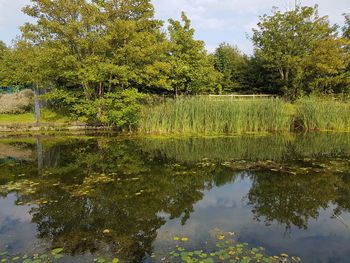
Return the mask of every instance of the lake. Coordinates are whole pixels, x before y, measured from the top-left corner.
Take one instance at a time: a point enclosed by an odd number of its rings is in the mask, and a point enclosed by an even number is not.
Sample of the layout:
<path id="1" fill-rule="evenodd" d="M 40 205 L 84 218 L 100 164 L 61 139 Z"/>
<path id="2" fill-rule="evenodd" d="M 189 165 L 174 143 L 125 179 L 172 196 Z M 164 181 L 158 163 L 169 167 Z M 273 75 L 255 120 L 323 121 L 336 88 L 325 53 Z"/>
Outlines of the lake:
<path id="1" fill-rule="evenodd" d="M 301 258 L 302 262 L 315 263 L 350 262 L 350 133 L 310 133 L 302 134 L 241 135 L 227 137 L 189 138 L 158 138 L 120 137 L 112 135 L 85 135 L 10 137 L 0 139 L 0 252 L 7 252 L 11 257 L 41 253 L 48 253 L 56 248 L 63 248 L 61 262 L 90 262 L 99 258 L 118 258 L 123 262 L 175 262 L 170 253 L 182 247 L 209 253 L 214 249 L 218 239 L 226 239 L 229 234 L 238 243 L 248 243 L 247 248 L 264 246 L 263 254 L 278 255 L 282 253 Z M 217 262 L 231 262 L 223 259 Z"/>

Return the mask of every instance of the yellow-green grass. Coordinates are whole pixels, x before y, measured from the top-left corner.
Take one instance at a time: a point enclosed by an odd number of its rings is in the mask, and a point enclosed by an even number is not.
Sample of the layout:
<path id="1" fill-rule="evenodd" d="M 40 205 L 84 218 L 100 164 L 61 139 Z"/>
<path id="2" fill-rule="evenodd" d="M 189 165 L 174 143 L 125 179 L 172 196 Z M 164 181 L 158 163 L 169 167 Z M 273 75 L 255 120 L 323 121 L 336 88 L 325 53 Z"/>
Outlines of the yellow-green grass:
<path id="1" fill-rule="evenodd" d="M 0 123 L 33 123 L 35 122 L 33 113 L 26 113 L 22 114 L 0 114 Z"/>
<path id="2" fill-rule="evenodd" d="M 71 119 L 62 113 L 48 109 L 43 109 L 41 115 L 40 122 L 47 123 L 68 123 L 72 121 Z"/>
<path id="3" fill-rule="evenodd" d="M 27 123 L 32 124 L 30 123 L 35 123 L 34 113 L 25 113 L 23 114 L 0 114 L 0 123 L 19 124 Z M 48 109 L 44 109 L 41 114 L 40 122 L 43 123 L 69 123 L 70 119 L 62 114 L 53 111 Z"/>

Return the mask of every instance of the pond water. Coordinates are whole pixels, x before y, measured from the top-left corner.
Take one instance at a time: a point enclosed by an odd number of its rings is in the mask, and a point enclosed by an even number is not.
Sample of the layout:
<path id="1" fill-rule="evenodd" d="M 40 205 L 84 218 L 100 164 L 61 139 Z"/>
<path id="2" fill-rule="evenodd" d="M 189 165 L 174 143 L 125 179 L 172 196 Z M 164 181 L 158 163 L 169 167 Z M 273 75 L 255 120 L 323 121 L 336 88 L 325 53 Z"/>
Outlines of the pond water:
<path id="1" fill-rule="evenodd" d="M 135 262 L 172 261 L 163 256 L 177 245 L 173 237 L 187 238 L 183 245 L 195 249 L 209 250 L 213 231 L 232 232 L 237 242 L 245 242 L 254 247 L 262 246 L 269 255 L 287 254 L 300 257 L 306 263 L 331 262 L 343 263 L 350 262 L 350 133 L 313 133 L 312 134 L 256 135 L 204 138 L 150 138 L 102 136 L 61 136 L 13 137 L 0 139 L 0 252 L 5 251 L 12 255 L 20 255 L 45 252 L 57 248 L 63 248 L 64 257 L 59 262 L 89 262 L 98 257 L 119 258 L 124 262 Z"/>

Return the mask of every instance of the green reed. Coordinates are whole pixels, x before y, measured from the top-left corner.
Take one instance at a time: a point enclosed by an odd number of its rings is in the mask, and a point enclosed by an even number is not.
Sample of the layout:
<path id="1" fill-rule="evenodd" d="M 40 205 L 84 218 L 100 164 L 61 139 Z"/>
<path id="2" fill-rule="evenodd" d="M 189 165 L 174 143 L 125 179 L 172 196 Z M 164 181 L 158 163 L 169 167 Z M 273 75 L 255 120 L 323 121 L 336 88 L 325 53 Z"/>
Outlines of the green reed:
<path id="1" fill-rule="evenodd" d="M 342 101 L 331 98 L 325 98 L 309 97 L 299 100 L 296 104 L 297 108 L 297 112 L 295 118 L 297 125 L 304 130 L 329 130 L 346 131 L 350 131 L 350 101 Z"/>
<path id="2" fill-rule="evenodd" d="M 140 126 L 141 132 L 155 134 L 227 134 L 247 132 L 253 132 L 286 131 L 290 130 L 291 118 L 289 111 L 289 104 L 277 98 L 249 100 L 233 100 L 225 98 L 220 100 L 214 99 L 207 97 L 184 97 L 172 100 L 157 106 L 146 108 L 143 113 L 143 117 Z"/>
<path id="3" fill-rule="evenodd" d="M 279 98 L 239 100 L 228 98 L 212 98 L 204 96 L 200 97 L 181 97 L 175 100 L 169 100 L 161 104 L 145 108 L 143 114 L 139 129 L 140 133 L 155 134 L 198 134 L 207 135 L 230 134 L 249 132 L 261 132 L 284 131 L 302 130 L 306 131 L 317 130 L 350 131 L 350 102 L 346 101 L 337 100 L 333 98 L 306 97 L 299 100 L 293 104 L 287 102 Z"/>

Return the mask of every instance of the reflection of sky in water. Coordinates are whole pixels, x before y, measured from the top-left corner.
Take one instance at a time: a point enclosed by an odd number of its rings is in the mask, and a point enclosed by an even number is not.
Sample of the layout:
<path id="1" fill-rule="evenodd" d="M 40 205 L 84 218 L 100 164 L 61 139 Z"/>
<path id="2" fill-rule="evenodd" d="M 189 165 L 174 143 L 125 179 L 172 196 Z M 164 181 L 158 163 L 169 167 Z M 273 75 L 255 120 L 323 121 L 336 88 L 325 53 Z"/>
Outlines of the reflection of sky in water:
<path id="1" fill-rule="evenodd" d="M 333 213 L 332 207 L 325 210 L 319 210 L 320 214 L 317 220 L 309 220 L 309 228 L 305 230 L 293 227 L 287 232 L 284 225 L 273 223 L 267 227 L 264 222 L 257 222 L 249 207 L 244 199 L 249 190 L 252 182 L 246 177 L 235 182 L 224 186 L 215 188 L 205 193 L 205 197 L 195 205 L 194 212 L 189 220 L 184 226 L 181 226 L 180 219 L 168 221 L 166 225 L 159 230 L 159 235 L 169 236 L 180 235 L 188 237 L 193 240 L 198 241 L 207 235 L 209 231 L 215 228 L 219 228 L 224 231 L 230 231 L 238 233 L 240 242 L 246 242 L 253 246 L 264 246 L 271 254 L 287 253 L 291 255 L 300 256 L 304 259 L 303 262 L 307 262 L 342 263 L 349 262 L 350 254 L 350 234 L 341 223 L 336 219 L 331 218 Z M 346 222 L 350 222 L 350 214 L 343 214 L 342 216 Z"/>
<path id="2" fill-rule="evenodd" d="M 187 244 L 199 244 L 198 248 L 202 248 L 203 242 L 208 237 L 209 231 L 215 228 L 219 228 L 224 231 L 228 231 L 238 233 L 239 241 L 248 243 L 253 246 L 262 246 L 268 249 L 268 254 L 288 253 L 288 254 L 303 257 L 303 262 L 312 263 L 341 263 L 350 262 L 350 232 L 336 219 L 331 219 L 334 207 L 331 207 L 325 210 L 321 208 L 318 210 L 319 214 L 317 220 L 311 218 L 308 222 L 308 230 L 299 229 L 294 227 L 287 231 L 285 225 L 274 222 L 269 226 L 266 226 L 264 222 L 258 222 L 254 217 L 251 207 L 247 205 L 249 200 L 246 197 L 252 186 L 252 182 L 247 174 L 236 175 L 234 183 L 230 183 L 204 192 L 203 199 L 194 204 L 193 209 L 194 211 L 184 225 L 181 225 L 181 218 L 170 220 L 169 215 L 161 211 L 170 211 L 165 209 L 169 198 L 174 200 L 179 200 L 180 213 L 187 209 L 191 209 L 193 203 L 202 197 L 200 194 L 192 198 L 188 199 L 184 198 L 188 192 L 187 184 L 180 185 L 174 183 L 174 192 L 170 192 L 169 196 L 162 197 L 164 202 L 159 203 L 153 210 L 149 208 L 148 203 L 142 207 L 137 202 L 131 203 L 127 203 L 119 202 L 126 206 L 125 210 L 130 207 L 130 217 L 127 216 L 118 218 L 120 215 L 111 213 L 107 219 L 108 223 L 113 222 L 117 222 L 119 227 L 118 219 L 124 222 L 128 219 L 132 220 L 129 225 L 125 223 L 125 228 L 138 224 L 137 219 L 144 219 L 135 229 L 135 233 L 131 231 L 132 234 L 144 234 L 143 229 L 147 230 L 148 218 L 153 218 L 154 213 L 166 219 L 167 223 L 158 230 L 158 235 L 155 245 L 156 250 L 160 250 L 169 243 L 165 242 L 175 236 L 184 236 L 191 239 Z M 236 145 L 233 149 L 248 149 L 242 152 L 243 156 L 253 157 L 258 153 L 258 158 L 262 152 L 272 152 L 264 150 L 271 143 L 268 141 L 258 147 L 254 151 L 249 148 L 257 142 L 249 142 L 250 147 L 243 147 L 234 139 L 233 144 L 229 144 L 230 140 L 225 139 L 217 141 L 215 140 L 203 143 L 194 141 L 193 145 L 200 148 L 193 152 L 190 150 L 188 155 L 182 154 L 182 150 L 186 151 L 188 144 L 179 144 L 177 148 L 172 144 L 163 149 L 166 154 L 162 154 L 160 159 L 153 163 L 144 163 L 142 158 L 138 159 L 138 151 L 135 152 L 133 147 L 128 144 L 111 144 L 112 148 L 107 151 L 105 147 L 99 150 L 96 161 L 99 164 L 101 160 L 105 160 L 104 151 L 115 158 L 119 158 L 126 163 L 121 166 L 121 170 L 131 169 L 130 174 L 137 173 L 145 168 L 153 172 L 162 174 L 163 169 L 171 175 L 164 175 L 164 178 L 170 181 L 173 177 L 179 179 L 176 169 L 172 170 L 161 162 L 167 163 L 169 160 L 162 158 L 167 154 L 171 160 L 177 156 L 187 156 L 194 159 L 201 158 L 205 155 L 213 153 L 213 157 L 221 156 L 227 150 Z M 30 206 L 16 206 L 15 202 L 17 198 L 15 194 L 10 194 L 5 198 L 0 199 L 0 252 L 6 250 L 12 253 L 41 252 L 45 248 L 50 249 L 52 245 L 49 234 L 40 239 L 37 239 L 38 232 L 36 224 L 31 223 L 32 216 L 29 212 Z M 72 148 L 53 148 L 42 156 L 47 167 L 66 168 L 59 160 L 63 163 L 68 160 L 73 161 L 77 158 L 77 170 L 80 169 L 79 155 L 70 155 L 59 157 L 62 152 L 72 152 L 63 150 Z M 189 167 L 195 169 L 195 171 L 207 175 L 213 174 L 214 181 L 201 181 L 197 182 L 199 188 L 192 190 L 204 189 L 202 184 L 207 185 L 214 183 L 227 182 L 232 179 L 232 170 L 220 167 L 218 171 L 209 167 L 208 170 L 195 167 Z M 311 182 L 315 182 L 314 186 L 318 186 L 318 181 L 314 180 L 306 181 L 301 196 L 305 196 L 305 200 L 310 199 L 308 204 L 323 196 L 322 195 L 323 187 L 329 185 L 327 179 L 335 177 L 326 177 L 320 182 L 321 195 L 316 190 L 317 194 L 313 195 L 315 188 L 309 187 Z M 269 174 L 262 174 L 265 179 L 259 189 L 265 193 L 264 205 L 269 206 L 271 200 L 264 191 L 272 185 L 268 179 L 270 179 Z M 74 232 L 75 229 L 81 227 L 84 229 L 84 224 L 96 224 L 97 232 L 102 232 L 105 226 L 100 226 L 94 221 L 89 221 L 83 222 L 80 226 L 79 221 L 75 221 L 72 225 L 72 229 L 68 228 L 67 233 Z M 42 210 L 43 218 L 40 222 L 45 222 L 48 216 L 52 215 L 51 224 L 55 223 L 54 219 L 58 218 L 56 206 L 53 210 L 45 210 L 43 205 Z M 68 219 L 75 219 L 74 215 L 82 207 L 76 202 L 77 206 L 71 206 L 78 210 L 66 211 Z M 86 262 L 84 256 L 66 258 L 64 262 Z M 99 143 L 95 141 L 83 144 L 78 147 L 85 147 L 85 144 L 90 146 L 87 151 L 96 151 L 95 147 Z M 287 193 L 286 199 L 284 195 L 280 196 L 271 195 L 278 201 L 283 202 L 291 196 L 287 194 L 296 193 L 292 191 Z M 347 204 L 347 192 L 338 191 L 334 191 L 334 195 L 343 195 L 344 202 Z M 91 203 L 96 205 L 94 212 L 98 212 L 98 206 L 105 204 L 100 200 L 95 200 Z M 310 139 L 304 141 L 298 148 L 304 151 L 305 145 L 309 145 Z M 297 177 L 295 181 L 291 181 L 289 185 L 293 185 L 302 181 L 305 177 Z M 108 192 L 100 192 L 103 198 L 114 200 L 113 196 L 109 197 Z M 275 174 L 271 181 L 276 183 L 277 186 L 283 185 L 275 181 L 281 179 Z M 344 220 L 350 224 L 350 214 L 342 214 Z M 112 158 L 108 161 L 103 161 L 106 166 L 114 164 L 115 160 Z M 278 152 L 283 155 L 290 149 L 283 143 L 283 151 Z M 87 231 L 87 234 L 91 234 L 92 240 L 97 239 L 95 235 L 94 228 L 92 228 L 92 232 Z M 89 260 L 90 254 L 86 251 L 95 245 L 87 246 L 88 249 L 82 251 Z M 87 152 L 82 151 L 82 155 L 88 159 L 93 157 Z M 71 182 L 62 174 L 62 181 L 67 181 L 68 186 Z M 348 175 L 344 175 L 344 187 L 348 187 L 346 180 Z M 111 149 L 119 149 L 117 148 L 124 145 L 120 153 Z M 309 155 L 314 156 L 317 149 L 310 151 Z M 118 198 L 110 207 L 118 206 Z M 235 150 L 231 150 L 231 153 L 227 156 L 235 156 Z M 162 193 L 162 189 L 155 188 L 156 193 Z M 299 203 L 297 198 L 294 198 L 292 204 Z M 19 148 L 16 154 L 22 154 L 22 148 Z M 325 197 L 326 203 L 329 200 L 335 200 L 333 196 L 328 199 Z M 77 243 L 79 243 L 81 236 L 76 235 Z M 327 154 L 333 156 L 333 151 L 329 150 Z M 147 213 L 137 213 L 138 210 L 143 211 L 144 209 Z M 49 196 L 56 193 L 49 190 Z M 223 152 L 221 148 L 224 145 L 227 146 Z M 255 177 L 256 182 L 259 177 L 259 172 Z M 325 141 L 328 148 L 328 136 Z M 313 143 L 319 146 L 319 140 Z M 173 153 L 173 148 L 180 150 L 180 152 L 174 151 Z M 298 213 L 298 211 L 291 210 L 286 211 Z M 157 151 L 159 144 L 155 149 L 157 150 L 155 154 L 158 158 Z M 110 202 L 106 202 L 106 207 L 109 207 Z M 53 228 L 49 229 L 54 231 L 61 230 Z M 335 146 L 336 151 L 342 147 Z M 272 191 L 272 193 L 280 193 L 281 191 Z M 154 199 L 149 199 L 157 201 L 157 194 Z M 178 182 L 181 184 L 181 179 L 173 182 Z M 183 192 L 177 193 L 178 188 Z M 119 169 L 111 165 L 112 169 Z M 129 160 L 136 159 L 135 163 Z M 71 171 L 67 177 L 71 177 Z M 186 200 L 190 205 L 186 206 Z M 150 210 L 152 214 L 148 214 L 148 210 Z M 41 234 L 45 233 L 45 227 Z M 181 195 L 179 199 L 176 194 Z M 152 235 L 150 242 L 154 239 Z M 213 145 L 206 143 L 213 142 Z M 203 146 L 210 146 L 208 149 Z M 34 161 L 33 166 L 37 167 Z M 93 164 L 99 167 L 96 162 Z M 140 237 L 141 242 L 145 241 Z M 69 161 L 67 165 L 72 165 Z M 159 181 L 163 178 L 159 176 Z M 108 186 L 105 190 L 110 190 Z M 74 198 L 66 200 L 76 200 Z M 56 237 L 61 237 L 58 233 Z M 126 231 L 127 238 L 129 233 Z M 319 207 L 316 201 L 316 207 Z M 122 232 L 125 230 L 121 227 Z M 138 173 L 137 177 L 141 177 Z M 45 194 L 45 191 L 40 192 Z M 126 156 L 125 160 L 122 158 Z"/>
<path id="3" fill-rule="evenodd" d="M 238 179 L 234 182 L 205 192 L 205 197 L 194 206 L 194 212 L 184 226 L 181 226 L 180 219 L 169 220 L 159 231 L 156 247 L 160 246 L 163 240 L 178 235 L 188 237 L 196 243 L 207 237 L 210 230 L 215 228 L 238 233 L 240 242 L 247 242 L 253 246 L 264 246 L 272 254 L 287 253 L 291 255 L 301 256 L 305 262 L 343 263 L 348 262 L 350 255 L 350 234 L 338 220 L 331 218 L 333 209 L 321 210 L 318 220 L 309 220 L 309 229 L 301 230 L 294 227 L 289 231 L 285 231 L 285 226 L 274 223 L 269 226 L 255 220 L 250 208 L 246 203 L 245 197 L 251 186 L 251 182 L 247 176 L 242 179 Z M 36 225 L 31 223 L 28 206 L 15 206 L 16 195 L 12 194 L 4 199 L 0 199 L 0 250 L 15 251 L 24 253 L 39 248 L 39 242 L 36 238 Z M 350 222 L 350 214 L 343 214 L 344 221 Z"/>
<path id="4" fill-rule="evenodd" d="M 26 251 L 29 249 L 33 248 L 33 243 L 35 240 L 36 229 L 36 225 L 31 223 L 31 217 L 29 214 L 29 206 L 18 206 L 14 205 L 15 203 L 16 197 L 14 194 L 10 194 L 6 199 L 0 199 L 0 250 L 6 250 L 10 252 L 15 251 Z"/>

